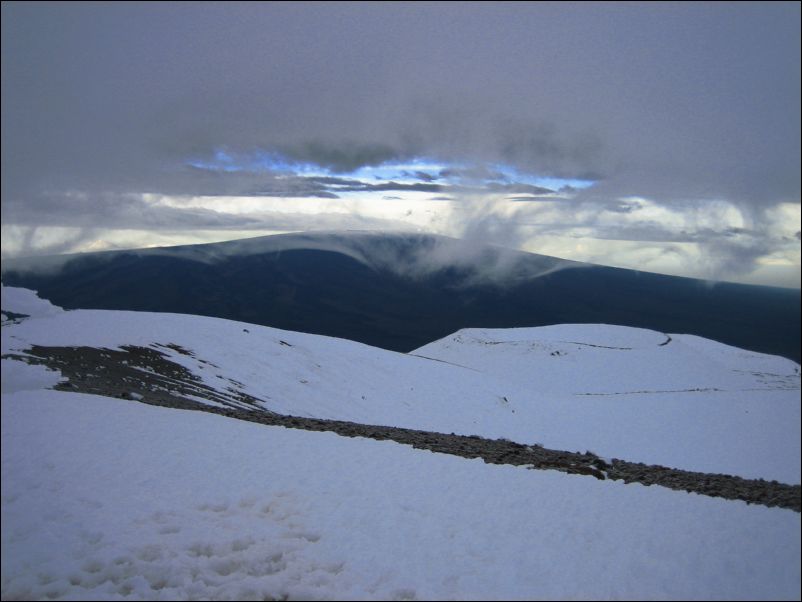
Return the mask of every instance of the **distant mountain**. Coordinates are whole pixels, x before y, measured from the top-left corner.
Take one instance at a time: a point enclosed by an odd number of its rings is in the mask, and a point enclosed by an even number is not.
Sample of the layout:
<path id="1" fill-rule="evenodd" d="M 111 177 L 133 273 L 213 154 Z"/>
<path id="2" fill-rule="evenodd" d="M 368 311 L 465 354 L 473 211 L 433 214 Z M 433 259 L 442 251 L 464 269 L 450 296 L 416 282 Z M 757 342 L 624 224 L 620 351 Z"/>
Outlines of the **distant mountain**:
<path id="1" fill-rule="evenodd" d="M 474 245 L 454 239 L 427 235 L 346 232 L 278 235 L 212 244 L 10 260 L 3 262 L 2 283 L 37 290 L 41 296 L 62 307 L 169 312 L 205 315 L 354 340 L 405 353 L 463 328 L 501 328 L 572 323 L 606 323 L 697 335 L 735 346 L 800 361 L 800 291 L 794 290 L 704 281 L 565 261 L 540 255 Z"/>

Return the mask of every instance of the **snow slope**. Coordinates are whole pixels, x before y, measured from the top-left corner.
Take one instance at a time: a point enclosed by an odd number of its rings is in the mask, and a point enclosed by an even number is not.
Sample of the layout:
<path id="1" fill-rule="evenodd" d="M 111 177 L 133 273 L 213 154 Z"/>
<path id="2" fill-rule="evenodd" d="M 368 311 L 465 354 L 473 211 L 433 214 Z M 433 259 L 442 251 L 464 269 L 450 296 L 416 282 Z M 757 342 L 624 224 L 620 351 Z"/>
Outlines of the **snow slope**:
<path id="1" fill-rule="evenodd" d="M 800 483 L 800 429 L 799 366 L 789 360 L 738 350 L 694 337 L 672 335 L 671 343 L 662 346 L 668 335 L 640 329 L 597 325 L 573 325 L 527 329 L 463 331 L 408 355 L 387 351 L 344 340 L 210 318 L 175 314 L 86 310 L 60 312 L 47 309 L 40 317 L 3 327 L 3 354 L 27 348 L 31 344 L 117 348 L 122 345 L 177 344 L 195 355 L 159 348 L 217 390 L 232 387 L 264 400 L 264 408 L 280 413 L 506 439 L 573 451 L 589 450 L 603 456 L 706 472 L 714 472 Z M 7 295 L 10 311 L 36 315 L 22 292 L 17 304 Z M 6 379 L 6 372 L 21 368 L 3 360 L 4 379 L 4 387 L 24 387 L 24 379 Z"/>
<path id="2" fill-rule="evenodd" d="M 416 350 L 411 353 L 469 367 L 508 385 L 510 403 L 525 406 L 519 411 L 531 431 L 542 433 L 542 442 L 548 447 L 585 447 L 599 454 L 696 470 L 781 480 L 790 483 L 800 483 L 800 366 L 788 359 L 747 351 L 691 335 L 667 334 L 629 327 L 585 324 L 511 329 L 466 329 Z"/>
<path id="3" fill-rule="evenodd" d="M 467 460 L 383 442 L 253 424 L 203 413 L 154 407 L 131 401 L 49 390 L 59 375 L 9 359 L 2 361 L 2 598 L 15 599 L 800 599 L 800 514 L 653 487 Z M 218 386 L 229 386 L 232 377 L 276 411 L 444 430 L 574 440 L 628 419 L 610 445 L 620 449 L 639 441 L 631 431 L 649 422 L 650 398 L 670 403 L 669 394 L 584 395 L 580 393 L 617 393 L 653 383 L 644 376 L 652 361 L 666 362 L 660 387 L 710 383 L 731 389 L 735 402 L 716 391 L 677 394 L 689 413 L 671 423 L 689 430 L 700 416 L 723 426 L 703 438 L 684 437 L 678 429 L 642 443 L 632 461 L 651 455 L 717 465 L 736 464 L 722 450 L 735 454 L 762 477 L 800 474 L 779 464 L 799 458 L 799 390 L 764 383 L 748 370 L 776 373 L 791 387 L 796 367 L 762 355 L 728 366 L 730 350 L 705 341 L 672 336 L 672 344 L 659 347 L 664 336 L 646 331 L 567 326 L 562 330 L 464 332 L 421 350 L 435 360 L 382 351 L 345 341 L 206 318 L 125 312 L 59 311 L 23 291 L 3 290 L 3 309 L 32 317 L 2 324 L 3 354 L 32 344 L 62 345 L 178 344 L 196 354 L 171 357 Z M 628 353 L 631 376 L 614 381 L 599 353 Z M 720 372 L 696 371 L 666 352 L 682 339 L 687 358 L 707 359 Z M 573 405 L 576 415 L 551 422 L 554 433 L 528 421 L 560 409 L 554 398 Z M 749 455 L 768 442 L 764 429 L 777 438 L 772 452 L 749 464 Z M 614 402 L 629 397 L 642 400 L 631 417 Z M 550 385 L 537 391 L 539 369 Z M 746 408 L 755 414 L 750 422 L 739 417 Z M 673 419 L 669 410 L 652 421 Z M 550 371 L 538 366 L 551 357 Z M 734 436 L 741 446 L 727 447 Z"/>
<path id="4" fill-rule="evenodd" d="M 4 599 L 436 599 L 798 599 L 800 591 L 800 515 L 793 512 L 643 486 L 471 461 L 383 442 L 257 425 L 210 415 L 79 394 L 29 391 L 2 397 L 3 538 L 2 589 Z"/>
<path id="5" fill-rule="evenodd" d="M 9 311 L 32 317 L 41 317 L 58 314 L 65 311 L 46 300 L 39 297 L 34 291 L 23 288 L 0 286 L 0 306 L 3 310 L 3 323 L 7 318 L 5 311 Z"/>

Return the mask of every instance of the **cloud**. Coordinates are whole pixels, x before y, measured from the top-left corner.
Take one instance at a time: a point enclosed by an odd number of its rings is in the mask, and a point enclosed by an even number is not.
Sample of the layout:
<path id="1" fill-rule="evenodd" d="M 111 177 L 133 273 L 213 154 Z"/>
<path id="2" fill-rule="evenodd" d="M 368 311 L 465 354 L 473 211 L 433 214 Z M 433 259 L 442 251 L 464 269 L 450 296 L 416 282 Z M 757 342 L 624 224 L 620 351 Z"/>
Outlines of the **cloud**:
<path id="1" fill-rule="evenodd" d="M 528 193 L 534 195 L 540 195 L 552 193 L 554 191 L 550 189 L 533 185 L 521 183 L 504 183 L 490 182 L 485 187 L 488 191 L 496 193 L 515 194 Z"/>
<path id="2" fill-rule="evenodd" d="M 404 172 L 404 175 L 408 177 L 414 177 L 414 178 L 428 182 L 432 182 L 438 180 L 439 176 L 434 175 L 421 171 L 416 171 L 412 173 L 408 172 Z"/>
<path id="3" fill-rule="evenodd" d="M 468 201 L 464 217 L 478 222 L 464 231 L 505 231 L 499 220 L 521 217 L 498 203 L 497 194 L 542 195 L 530 181 L 499 179 L 495 165 L 506 164 L 533 176 L 596 181 L 592 189 L 561 190 L 577 200 L 564 206 L 633 218 L 643 213 L 621 199 L 639 197 L 675 212 L 714 214 L 719 201 L 737 207 L 758 239 L 746 247 L 710 247 L 711 252 L 730 256 L 731 267 L 752 257 L 776 238 L 771 212 L 780 205 L 800 203 L 800 7 L 798 3 L 622 5 L 553 3 L 428 5 L 423 9 L 404 3 L 135 4 L 2 3 L 2 218 L 4 226 L 67 223 L 80 227 L 126 227 L 126 220 L 158 229 L 154 211 L 135 202 L 136 195 L 266 195 L 287 198 L 331 198 L 357 192 L 433 193 L 461 199 L 474 196 L 475 181 L 493 185 L 485 196 Z M 343 178 L 360 167 L 425 157 L 443 164 L 451 177 L 408 168 L 414 182 L 341 183 L 262 170 L 223 171 L 193 167 L 189 163 L 222 150 L 238 156 L 280 153 L 289 161 L 312 164 Z M 232 227 L 228 217 L 200 212 L 165 213 L 159 216 L 194 227 Z M 548 203 L 518 203 L 544 208 Z"/>
<path id="4" fill-rule="evenodd" d="M 325 243 L 329 249 L 335 248 L 376 269 L 389 271 L 409 278 L 424 279 L 444 269 L 452 270 L 452 281 L 456 286 L 488 285 L 502 287 L 507 286 L 519 279 L 537 278 L 560 270 L 579 267 L 573 262 L 543 256 L 539 257 L 505 248 L 487 244 L 483 241 L 467 237 L 456 240 L 448 237 L 409 233 L 402 236 L 377 236 L 373 233 L 350 234 L 346 237 L 340 237 L 335 233 L 322 238 L 314 237 L 308 241 L 314 244 Z M 460 273 L 453 273 L 455 267 Z"/>
<path id="5" fill-rule="evenodd" d="M 374 143 L 354 142 L 347 140 L 343 140 L 336 143 L 324 141 L 311 141 L 295 145 L 279 146 L 278 151 L 289 159 L 302 163 L 311 163 L 340 173 L 353 171 L 364 166 L 379 165 L 387 161 L 400 159 L 397 151 L 389 146 L 378 142 Z"/>
<path id="6" fill-rule="evenodd" d="M 370 184 L 364 183 L 346 188 L 343 190 L 355 192 L 369 192 L 392 191 L 406 191 L 429 192 L 438 192 L 447 190 L 447 187 L 437 184 L 417 183 L 407 184 L 390 181 L 377 184 Z"/>
<path id="7" fill-rule="evenodd" d="M 462 180 L 466 180 L 469 182 L 479 182 L 497 180 L 505 180 L 506 176 L 499 171 L 495 170 L 483 165 L 477 165 L 466 168 L 452 167 L 443 169 L 439 172 L 439 176 L 443 178 Z"/>
<path id="8" fill-rule="evenodd" d="M 5 83 L 6 138 L 16 152 L 3 154 L 9 164 L 28 169 L 11 171 L 12 188 L 26 183 L 36 170 L 44 170 L 53 182 L 140 186 L 158 178 L 160 186 L 183 175 L 164 172 L 171 162 L 219 148 L 278 151 L 291 158 L 342 171 L 395 159 L 432 154 L 448 159 L 504 162 L 561 177 L 604 177 L 612 188 L 638 186 L 628 193 L 656 197 L 673 190 L 745 193 L 771 185 L 771 197 L 798 192 L 799 150 L 797 5 L 719 7 L 714 5 L 630 8 L 525 6 L 511 10 L 481 6 L 428 8 L 425 15 L 402 6 L 234 6 L 184 10 L 171 5 L 71 6 L 10 4 L 4 6 Z M 443 36 L 437 23 L 447 20 L 454 35 Z"/>
<path id="9" fill-rule="evenodd" d="M 316 178 L 293 177 L 289 177 L 275 178 L 263 184 L 253 188 L 248 192 L 254 196 L 295 197 L 328 198 L 339 198 L 338 194 L 332 191 L 329 183 L 321 182 Z"/>

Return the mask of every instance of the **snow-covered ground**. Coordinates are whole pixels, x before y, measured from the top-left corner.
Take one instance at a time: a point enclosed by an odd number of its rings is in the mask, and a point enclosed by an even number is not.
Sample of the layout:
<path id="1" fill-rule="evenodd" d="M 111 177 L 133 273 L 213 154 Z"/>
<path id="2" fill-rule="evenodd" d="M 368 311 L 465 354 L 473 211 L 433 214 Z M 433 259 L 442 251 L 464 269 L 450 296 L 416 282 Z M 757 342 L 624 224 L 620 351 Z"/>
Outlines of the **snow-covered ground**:
<path id="1" fill-rule="evenodd" d="M 629 327 L 602 325 L 563 325 L 534 328 L 498 329 L 465 329 L 412 353 L 469 367 L 508 385 L 510 406 L 515 407 L 529 433 L 538 433 L 546 447 L 577 449 L 584 447 L 600 455 L 707 472 L 719 472 L 751 478 L 767 478 L 795 484 L 800 482 L 800 366 L 788 359 L 743 350 L 691 335 L 667 334 Z M 523 436 L 517 429 L 512 438 Z"/>
<path id="2" fill-rule="evenodd" d="M 29 391 L 2 399 L 3 553 L 3 598 L 144 599 L 309 599 L 504 599 L 635 598 L 790 599 L 799 598 L 800 516 L 796 513 L 668 490 L 484 463 L 416 450 L 398 444 L 256 425 L 219 417 L 79 394 Z"/>
<path id="3" fill-rule="evenodd" d="M 265 401 L 265 407 L 278 413 L 506 439 L 573 451 L 591 451 L 603 457 L 793 483 L 800 483 L 800 366 L 787 359 L 748 352 L 692 336 L 669 335 L 641 329 L 602 325 L 567 325 L 539 328 L 499 330 L 465 330 L 407 355 L 374 348 L 350 341 L 204 317 L 159 313 L 90 310 L 58 311 L 39 299 L 30 307 L 32 292 L 4 287 L 4 309 L 39 316 L 3 329 L 2 353 L 24 349 L 31 344 L 118 348 L 122 345 L 176 344 L 194 354 L 158 347 L 217 390 L 233 387 Z M 25 386 L 16 378 L 5 378 L 11 366 L 4 360 L 4 388 Z"/>
<path id="4" fill-rule="evenodd" d="M 49 390 L 59 375 L 12 360 L 3 360 L 2 431 L 2 599 L 689 599 L 800 599 L 800 514 L 653 487 L 467 460 L 384 442 L 258 425 L 202 413 L 147 406 L 137 402 Z M 232 378 L 277 412 L 497 436 L 690 469 L 735 465 L 734 473 L 799 483 L 800 440 L 798 366 L 785 360 L 743 352 L 693 337 L 671 336 L 641 330 L 599 326 L 571 326 L 501 331 L 463 331 L 415 352 L 435 359 L 392 353 L 345 341 L 207 318 L 126 312 L 60 311 L 25 291 L 3 288 L 3 310 L 32 316 L 2 327 L 3 354 L 37 344 L 115 346 L 175 343 L 195 354 L 170 356 L 216 386 L 230 386 Z"/>

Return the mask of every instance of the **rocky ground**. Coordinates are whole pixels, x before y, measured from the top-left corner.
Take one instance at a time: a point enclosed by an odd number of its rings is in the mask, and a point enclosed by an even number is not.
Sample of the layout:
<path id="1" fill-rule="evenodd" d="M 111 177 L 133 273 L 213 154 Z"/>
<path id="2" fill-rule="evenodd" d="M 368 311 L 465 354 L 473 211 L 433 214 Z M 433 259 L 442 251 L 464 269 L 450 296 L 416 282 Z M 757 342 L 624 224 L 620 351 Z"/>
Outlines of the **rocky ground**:
<path id="1" fill-rule="evenodd" d="M 260 400 L 240 391 L 241 384 L 234 381 L 223 391 L 209 387 L 187 369 L 170 359 L 164 352 L 165 347 L 187 356 L 193 353 L 176 345 L 150 347 L 128 346 L 115 350 L 86 347 L 52 347 L 34 346 L 24 354 L 5 356 L 59 370 L 67 380 L 57 385 L 56 389 L 135 400 L 152 405 L 209 412 L 250 422 L 316 431 L 331 431 L 343 436 L 390 440 L 422 449 L 470 458 L 482 458 L 486 463 L 518 465 L 534 469 L 548 469 L 646 485 L 655 485 L 699 494 L 800 511 L 802 507 L 802 492 L 799 485 L 790 485 L 772 481 L 745 479 L 735 476 L 694 472 L 616 459 L 605 460 L 588 451 L 582 453 L 548 449 L 536 444 L 528 445 L 502 439 L 492 440 L 479 437 L 422 431 L 418 430 L 275 414 L 262 408 Z"/>

